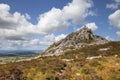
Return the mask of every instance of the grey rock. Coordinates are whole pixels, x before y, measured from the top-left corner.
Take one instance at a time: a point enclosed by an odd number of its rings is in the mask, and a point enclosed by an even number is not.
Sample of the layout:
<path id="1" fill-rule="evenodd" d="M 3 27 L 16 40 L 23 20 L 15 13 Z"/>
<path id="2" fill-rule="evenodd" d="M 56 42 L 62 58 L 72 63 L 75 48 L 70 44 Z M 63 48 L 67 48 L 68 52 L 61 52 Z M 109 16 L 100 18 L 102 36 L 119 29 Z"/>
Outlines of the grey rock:
<path id="1" fill-rule="evenodd" d="M 79 31 L 73 32 L 70 34 L 65 38 L 53 44 L 46 50 L 45 49 L 45 54 L 43 55 L 53 55 L 51 56 L 55 55 L 53 56 L 58 56 L 62 54 L 64 52 L 68 50 L 70 50 L 80 48 L 86 46 L 97 44 L 103 44 L 109 42 L 109 41 L 104 38 L 100 36 L 94 35 L 92 31 L 92 30 L 85 26 L 86 27 L 81 28 Z"/>

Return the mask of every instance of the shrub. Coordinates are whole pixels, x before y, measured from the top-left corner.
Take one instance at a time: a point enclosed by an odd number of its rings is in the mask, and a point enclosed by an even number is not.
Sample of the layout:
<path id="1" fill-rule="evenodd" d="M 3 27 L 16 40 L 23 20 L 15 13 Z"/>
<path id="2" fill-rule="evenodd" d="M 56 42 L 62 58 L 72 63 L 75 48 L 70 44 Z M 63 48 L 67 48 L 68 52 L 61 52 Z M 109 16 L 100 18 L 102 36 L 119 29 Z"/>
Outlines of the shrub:
<path id="1" fill-rule="evenodd" d="M 81 73 L 86 75 L 96 73 L 94 69 L 86 68 L 82 68 Z"/>

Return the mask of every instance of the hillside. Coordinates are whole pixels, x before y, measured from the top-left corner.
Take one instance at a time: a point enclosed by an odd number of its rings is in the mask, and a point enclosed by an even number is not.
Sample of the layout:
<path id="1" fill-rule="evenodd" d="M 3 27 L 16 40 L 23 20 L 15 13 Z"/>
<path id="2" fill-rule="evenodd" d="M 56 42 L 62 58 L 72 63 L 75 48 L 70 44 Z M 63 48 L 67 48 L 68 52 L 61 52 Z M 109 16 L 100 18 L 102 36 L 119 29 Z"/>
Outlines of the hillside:
<path id="1" fill-rule="evenodd" d="M 48 57 L 43 57 L 29 61 L 25 61 L 13 63 L 4 64 L 3 66 L 1 63 L 0 68 L 0 80 L 120 80 L 120 42 L 109 42 L 109 43 L 97 45 L 93 45 L 80 48 L 75 50 L 71 50 L 64 52 L 64 55 Z"/>
<path id="2" fill-rule="evenodd" d="M 41 55 L 36 57 L 29 60 L 24 60 L 22 61 L 4 64 L 0 64 L 0 80 L 120 80 L 120 42 L 113 42 L 109 41 L 102 37 L 94 35 L 92 31 L 88 28 L 86 27 L 84 27 L 77 31 L 70 34 L 64 39 L 58 42 L 53 44 Z"/>
<path id="3" fill-rule="evenodd" d="M 71 50 L 72 48 L 72 50 L 80 48 L 85 46 L 97 44 L 103 44 L 108 42 L 109 41 L 104 38 L 100 36 L 94 35 L 91 29 L 90 29 L 86 26 L 84 26 L 84 27 L 77 31 L 70 34 L 65 38 L 60 41 L 57 42 L 53 44 L 49 47 L 48 48 L 44 53 L 46 56 L 60 55 L 65 51 L 69 50 L 70 49 Z"/>

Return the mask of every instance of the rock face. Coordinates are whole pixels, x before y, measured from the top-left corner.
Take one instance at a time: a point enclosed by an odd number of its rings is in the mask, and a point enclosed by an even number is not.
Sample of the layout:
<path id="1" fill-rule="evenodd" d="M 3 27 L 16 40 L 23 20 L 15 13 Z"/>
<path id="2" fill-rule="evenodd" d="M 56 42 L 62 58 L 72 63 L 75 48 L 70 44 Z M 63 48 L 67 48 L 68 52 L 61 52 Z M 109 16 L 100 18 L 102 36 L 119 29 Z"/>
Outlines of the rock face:
<path id="1" fill-rule="evenodd" d="M 51 45 L 44 53 L 46 56 L 50 56 L 57 55 L 55 56 L 61 55 L 64 51 L 68 50 L 75 49 L 86 46 L 90 45 L 99 44 L 103 44 L 108 42 L 109 41 L 104 38 L 93 34 L 92 30 L 85 26 L 85 27 L 82 28 L 78 31 L 74 32 L 70 34 L 64 39 L 63 39 L 60 41 Z"/>

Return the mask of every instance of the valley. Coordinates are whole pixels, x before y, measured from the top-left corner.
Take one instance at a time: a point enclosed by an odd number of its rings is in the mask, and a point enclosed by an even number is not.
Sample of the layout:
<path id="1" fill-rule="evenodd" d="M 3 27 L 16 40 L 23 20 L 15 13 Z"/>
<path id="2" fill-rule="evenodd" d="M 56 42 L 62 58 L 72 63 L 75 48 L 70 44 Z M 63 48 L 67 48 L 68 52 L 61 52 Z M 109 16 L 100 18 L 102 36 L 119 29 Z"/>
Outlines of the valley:
<path id="1" fill-rule="evenodd" d="M 29 59 L 38 55 L 43 51 L 41 50 L 15 50 L 11 51 L 7 50 L 5 51 L 0 51 L 0 64 L 4 64 L 12 62 L 17 62 L 23 60 Z"/>

